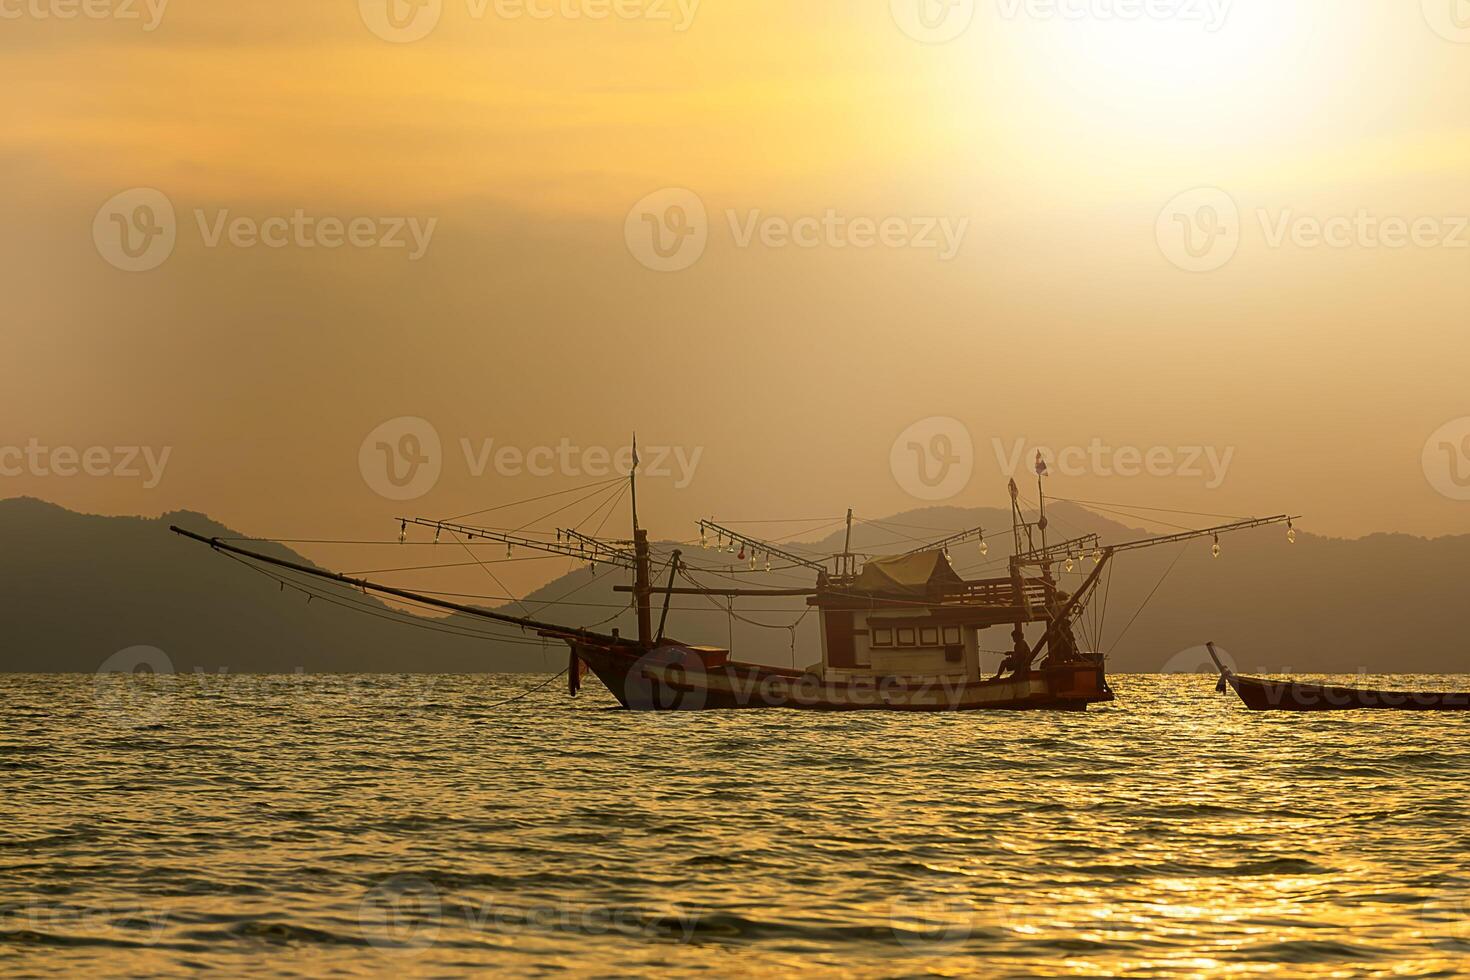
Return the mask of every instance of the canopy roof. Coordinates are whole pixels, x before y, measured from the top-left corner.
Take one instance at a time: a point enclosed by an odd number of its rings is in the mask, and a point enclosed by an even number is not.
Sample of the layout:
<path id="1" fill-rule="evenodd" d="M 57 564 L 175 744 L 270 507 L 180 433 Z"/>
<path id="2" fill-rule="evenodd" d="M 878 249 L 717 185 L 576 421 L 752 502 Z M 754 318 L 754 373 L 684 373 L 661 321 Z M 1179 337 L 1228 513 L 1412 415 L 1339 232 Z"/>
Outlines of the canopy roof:
<path id="1" fill-rule="evenodd" d="M 943 551 L 935 549 L 903 556 L 872 559 L 865 564 L 855 583 L 855 590 L 877 595 L 904 596 L 928 596 L 962 586 L 965 582 L 955 571 Z"/>

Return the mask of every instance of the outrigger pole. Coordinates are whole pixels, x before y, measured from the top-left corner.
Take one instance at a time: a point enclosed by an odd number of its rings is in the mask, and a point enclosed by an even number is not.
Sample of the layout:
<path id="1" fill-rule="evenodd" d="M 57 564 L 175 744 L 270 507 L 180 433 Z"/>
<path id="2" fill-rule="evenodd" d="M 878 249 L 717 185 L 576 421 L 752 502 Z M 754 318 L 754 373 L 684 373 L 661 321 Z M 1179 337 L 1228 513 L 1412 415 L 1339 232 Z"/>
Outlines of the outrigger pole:
<path id="1" fill-rule="evenodd" d="M 237 555 L 318 578 L 349 586 L 357 590 L 391 596 L 434 607 L 490 620 L 557 637 L 574 637 L 601 643 L 617 642 L 616 638 L 586 630 L 493 612 L 485 609 L 441 599 L 415 592 L 383 585 L 363 579 L 357 579 L 231 545 L 218 538 L 209 538 L 171 524 L 170 530 L 184 537 L 208 545 L 215 550 Z"/>

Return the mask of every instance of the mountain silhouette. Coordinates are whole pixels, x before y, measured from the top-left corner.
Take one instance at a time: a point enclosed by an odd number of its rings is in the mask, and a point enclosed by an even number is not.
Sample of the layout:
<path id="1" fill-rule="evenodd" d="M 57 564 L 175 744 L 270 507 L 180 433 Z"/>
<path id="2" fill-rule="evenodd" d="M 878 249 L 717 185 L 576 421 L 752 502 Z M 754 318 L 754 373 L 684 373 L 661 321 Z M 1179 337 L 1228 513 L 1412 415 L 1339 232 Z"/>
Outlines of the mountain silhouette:
<path id="1" fill-rule="evenodd" d="M 207 536 L 240 536 L 202 514 L 178 511 L 156 519 L 83 515 L 28 497 L 0 501 L 0 620 L 6 624 L 0 671 L 93 672 L 117 652 L 140 646 L 158 648 L 179 672 L 507 672 L 560 670 L 567 658 L 564 645 L 463 615 L 415 617 L 374 598 L 326 583 L 310 604 L 301 592 L 167 531 L 173 523 Z M 1396 533 L 1337 540 L 1299 530 L 1294 545 L 1274 526 L 1224 536 L 1218 560 L 1206 539 L 1119 554 L 1081 626 L 1084 639 L 1100 636 L 1113 673 L 1191 670 L 1205 666 L 1199 644 L 1212 639 L 1244 670 L 1291 672 L 1470 672 L 1463 628 L 1464 568 L 1470 567 L 1470 535 L 1426 539 Z M 733 617 L 720 597 L 675 596 L 666 631 L 684 641 L 729 646 L 741 660 L 803 667 L 820 659 L 816 621 L 800 596 L 738 599 Z M 1002 576 L 1010 549 L 1010 515 L 1003 510 L 932 507 L 854 525 L 853 549 L 865 553 L 894 553 L 976 524 L 986 526 L 989 554 L 981 556 L 975 541 L 953 547 L 952 562 L 965 577 Z M 583 568 L 555 580 L 502 611 L 573 625 L 635 632 L 628 594 L 611 591 L 631 576 L 622 572 L 598 576 Z M 694 578 L 706 585 L 785 588 L 811 585 L 813 572 L 776 563 L 770 574 L 727 552 L 655 542 L 656 555 L 681 546 Z M 1053 540 L 1097 532 L 1109 544 L 1160 533 L 1127 526 L 1061 501 L 1048 508 Z M 815 555 L 841 550 L 842 534 L 786 547 Z M 1063 589 L 1075 587 L 1093 563 L 1085 557 L 1070 574 L 1058 569 Z M 310 565 L 305 559 L 278 544 L 254 544 L 254 550 Z M 1002 650 L 1010 643 L 1006 631 L 982 633 L 982 649 Z"/>

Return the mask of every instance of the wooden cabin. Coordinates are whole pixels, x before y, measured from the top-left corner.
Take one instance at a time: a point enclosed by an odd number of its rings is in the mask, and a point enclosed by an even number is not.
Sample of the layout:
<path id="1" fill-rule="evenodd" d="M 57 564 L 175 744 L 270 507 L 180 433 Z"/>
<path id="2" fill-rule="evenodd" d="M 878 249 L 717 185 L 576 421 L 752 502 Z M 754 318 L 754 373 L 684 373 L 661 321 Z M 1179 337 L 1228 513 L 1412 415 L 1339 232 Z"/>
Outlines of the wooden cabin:
<path id="1" fill-rule="evenodd" d="M 1011 578 L 967 581 L 959 576 L 942 550 L 930 550 L 897 557 L 871 559 L 856 576 L 830 580 L 807 602 L 819 609 L 822 661 L 810 669 L 830 681 L 856 677 L 941 677 L 977 681 L 995 672 L 1000 660 L 992 653 L 993 663 L 982 663 L 981 634 L 995 626 L 1006 627 L 1007 633 L 991 633 L 983 646 L 990 650 L 1014 648 L 1017 624 L 1046 621 L 1044 585 L 1038 581 L 1026 582 L 1019 602 Z"/>

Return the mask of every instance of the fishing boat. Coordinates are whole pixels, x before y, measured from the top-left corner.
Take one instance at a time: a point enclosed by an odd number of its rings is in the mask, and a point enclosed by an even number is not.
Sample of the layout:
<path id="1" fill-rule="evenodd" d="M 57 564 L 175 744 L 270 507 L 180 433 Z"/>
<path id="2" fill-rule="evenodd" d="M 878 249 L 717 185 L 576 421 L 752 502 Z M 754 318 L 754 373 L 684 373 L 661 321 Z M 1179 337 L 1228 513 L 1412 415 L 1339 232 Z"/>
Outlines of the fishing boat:
<path id="1" fill-rule="evenodd" d="M 714 587 L 696 578 L 710 566 L 689 563 L 680 547 L 656 556 L 637 513 L 635 441 L 627 488 L 631 492 L 632 538 L 618 541 L 559 527 L 554 539 L 444 519 L 399 517 L 399 541 L 414 526 L 465 544 L 486 542 L 539 551 L 631 573 L 632 582 L 614 589 L 631 595 L 637 635 L 568 626 L 343 575 L 174 527 L 173 531 L 263 569 L 293 573 L 293 589 L 303 576 L 392 599 L 508 625 L 568 645 L 567 688 L 574 697 L 589 670 L 624 708 L 639 710 L 791 709 L 927 711 L 1002 709 L 1078 710 L 1113 699 L 1103 654 L 1078 640 L 1078 622 L 1117 555 L 1127 551 L 1209 537 L 1218 557 L 1220 534 L 1284 522 L 1293 541 L 1292 516 L 1279 515 L 1107 545 L 1095 534 L 1051 542 L 1039 463 L 1036 516 L 1024 512 L 1017 483 L 1010 480 L 1011 548 L 1005 575 L 967 580 L 952 565 L 950 549 L 972 541 L 983 556 L 989 548 L 982 526 L 962 530 L 896 555 L 858 555 L 852 551 L 852 511 L 848 509 L 843 551 L 815 557 L 707 519 L 699 521 L 699 544 L 750 563 L 803 571 L 813 576 L 812 584 L 795 588 Z M 735 659 L 730 648 L 687 643 L 666 633 L 671 597 L 692 595 L 732 603 L 750 597 L 801 597 L 817 621 L 821 646 L 807 667 L 797 667 L 794 623 L 792 666 L 781 667 Z M 1085 567 L 1092 565 L 1073 590 L 1061 587 L 1058 571 Z M 1008 643 L 997 651 L 982 639 L 991 630 L 1009 631 Z M 655 561 L 667 575 L 666 585 L 653 584 Z M 656 629 L 653 620 L 655 597 L 662 601 Z M 998 664 L 985 665 L 981 655 L 1001 657 Z"/>
<path id="2" fill-rule="evenodd" d="M 1207 643 L 1207 649 L 1220 674 L 1216 689 L 1220 693 L 1232 688 L 1250 710 L 1311 711 L 1361 710 L 1368 709 L 1417 711 L 1455 711 L 1470 710 L 1470 693 L 1387 691 L 1344 686 L 1269 679 L 1237 674 L 1220 659 L 1212 643 Z"/>

